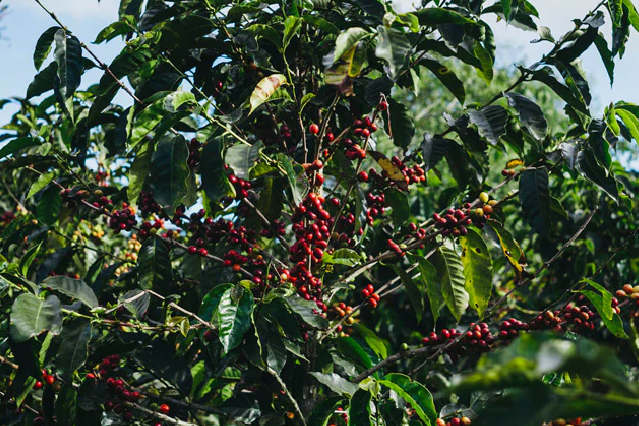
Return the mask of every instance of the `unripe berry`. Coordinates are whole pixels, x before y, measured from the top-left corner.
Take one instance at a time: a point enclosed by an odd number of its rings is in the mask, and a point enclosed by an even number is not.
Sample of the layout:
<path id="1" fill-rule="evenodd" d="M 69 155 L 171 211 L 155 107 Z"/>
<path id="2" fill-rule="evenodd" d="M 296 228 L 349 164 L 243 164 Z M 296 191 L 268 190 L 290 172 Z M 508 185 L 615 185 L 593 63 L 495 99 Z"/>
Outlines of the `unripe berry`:
<path id="1" fill-rule="evenodd" d="M 489 197 L 488 193 L 484 192 L 482 192 L 479 194 L 479 198 L 482 203 L 488 203 L 489 199 Z"/>

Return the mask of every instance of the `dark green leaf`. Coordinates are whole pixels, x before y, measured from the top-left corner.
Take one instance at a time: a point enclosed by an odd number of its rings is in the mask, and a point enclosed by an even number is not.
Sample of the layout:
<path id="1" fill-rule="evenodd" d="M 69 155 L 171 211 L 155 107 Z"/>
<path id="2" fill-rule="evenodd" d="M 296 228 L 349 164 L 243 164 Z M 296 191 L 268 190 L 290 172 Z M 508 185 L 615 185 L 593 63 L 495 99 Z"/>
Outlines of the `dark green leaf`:
<path id="1" fill-rule="evenodd" d="M 59 29 L 62 29 L 58 26 L 53 26 L 44 31 L 37 41 L 33 56 L 34 63 L 36 70 L 39 70 L 44 62 L 47 58 L 51 50 L 55 35 Z"/>
<path id="2" fill-rule="evenodd" d="M 138 270 L 139 286 L 143 289 L 151 289 L 162 292 L 169 287 L 172 281 L 172 271 L 170 255 L 168 250 L 160 238 L 153 236 L 145 240 L 140 249 L 138 256 Z"/>
<path id="3" fill-rule="evenodd" d="M 63 99 L 68 99 L 75 91 L 79 87 L 84 67 L 81 44 L 77 37 L 70 35 L 63 29 L 59 29 L 54 36 L 56 46 L 54 53 L 56 62 L 58 66 L 57 72 L 57 76 L 59 80 L 59 89 Z"/>
<path id="4" fill-rule="evenodd" d="M 384 191 L 385 203 L 392 208 L 392 215 L 395 226 L 398 227 L 405 223 L 408 219 L 410 215 L 410 208 L 407 195 L 403 192 L 395 188 L 389 188 Z"/>
<path id="5" fill-rule="evenodd" d="M 476 126 L 481 136 L 493 145 L 495 145 L 499 142 L 499 138 L 506 134 L 506 126 L 509 116 L 507 111 L 502 107 L 498 105 L 489 105 L 479 110 L 473 109 L 468 110 L 468 115 L 471 123 Z"/>
<path id="6" fill-rule="evenodd" d="M 427 171 L 431 168 L 436 166 L 439 161 L 444 157 L 451 142 L 452 141 L 437 134 L 431 137 L 430 133 L 426 132 L 423 136 L 423 141 L 421 146 L 422 156 L 424 163 L 424 170 Z"/>
<path id="7" fill-rule="evenodd" d="M 219 305 L 222 295 L 234 285 L 228 283 L 226 284 L 222 284 L 215 287 L 206 294 L 203 299 L 200 307 L 198 312 L 198 316 L 205 321 L 211 321 L 214 317 Z"/>
<path id="8" fill-rule="evenodd" d="M 575 96 L 567 86 L 561 83 L 554 77 L 550 67 L 544 67 L 543 69 L 536 71 L 532 74 L 532 79 L 543 83 L 556 93 L 561 98 L 569 105 L 578 111 L 583 113 L 589 115 L 588 107 L 584 102 L 584 100 Z"/>
<path id="9" fill-rule="evenodd" d="M 135 204 L 149 174 L 150 166 L 153 153 L 153 145 L 149 143 L 140 145 L 140 146 L 133 162 L 129 170 L 128 177 L 128 181 L 127 196 L 130 203 Z"/>
<path id="10" fill-rule="evenodd" d="M 441 280 L 441 288 L 444 301 L 449 310 L 458 321 L 467 309 L 469 301 L 469 295 L 465 287 L 465 281 L 463 265 L 459 255 L 454 251 L 446 247 L 442 247 L 437 250 L 433 256 L 433 265 L 437 268 L 438 274 Z"/>
<path id="11" fill-rule="evenodd" d="M 424 66 L 431 71 L 458 100 L 463 105 L 466 97 L 466 93 L 462 82 L 451 69 L 438 62 L 433 58 L 427 55 L 419 61 L 419 64 Z"/>
<path id="12" fill-rule="evenodd" d="M 56 359 L 56 371 L 65 380 L 70 380 L 76 370 L 83 366 L 87 359 L 88 353 L 88 346 L 91 335 L 91 325 L 88 321 L 78 320 L 66 324 L 63 329 L 59 339 L 63 342 L 59 347 Z"/>
<path id="13" fill-rule="evenodd" d="M 292 197 L 292 200 L 295 205 L 299 205 L 308 192 L 309 188 L 308 180 L 301 166 L 297 166 L 297 171 L 288 155 L 279 155 L 278 159 L 281 163 L 285 171 Z"/>
<path id="14" fill-rule="evenodd" d="M 340 396 L 334 395 L 336 396 L 331 396 L 316 404 L 311 414 L 308 419 L 307 424 L 309 426 L 327 426 L 329 421 L 333 416 L 336 409 L 343 404 L 344 399 Z"/>
<path id="15" fill-rule="evenodd" d="M 350 27 L 345 31 L 339 34 L 335 42 L 335 49 L 333 53 L 335 62 L 342 58 L 342 56 L 356 46 L 362 39 L 371 34 L 366 30 L 359 27 Z"/>
<path id="16" fill-rule="evenodd" d="M 55 403 L 56 425 L 59 426 L 72 426 L 76 425 L 77 394 L 76 390 L 71 383 L 66 383 L 62 388 L 58 394 Z"/>
<path id="17" fill-rule="evenodd" d="M 318 310 L 317 306 L 315 302 L 306 300 L 295 294 L 282 298 L 291 311 L 296 314 L 306 323 L 316 328 L 323 329 L 328 328 L 328 323 L 326 319 L 313 312 Z"/>
<path id="18" fill-rule="evenodd" d="M 476 22 L 452 10 L 440 8 L 423 8 L 412 13 L 418 17 L 420 25 L 431 26 L 435 26 L 441 24 L 476 24 Z"/>
<path id="19" fill-rule="evenodd" d="M 38 220 L 47 225 L 52 225 L 56 223 L 59 218 L 62 201 L 60 193 L 60 189 L 53 185 L 44 191 L 37 205 L 37 209 L 36 211 Z"/>
<path id="20" fill-rule="evenodd" d="M 281 178 L 267 177 L 264 180 L 264 184 L 260 192 L 260 197 L 256 206 L 259 211 L 270 221 L 272 221 L 280 218 L 284 203 L 284 193 L 282 185 L 279 184 Z"/>
<path id="21" fill-rule="evenodd" d="M 532 136 L 539 140 L 544 139 L 548 131 L 547 123 L 543 112 L 539 106 L 532 100 L 522 95 L 515 92 L 508 92 L 503 94 L 508 101 L 509 105 L 517 110 L 519 115 L 519 119 Z"/>
<path id="22" fill-rule="evenodd" d="M 164 208 L 169 212 L 173 212 L 174 208 L 181 204 L 183 199 L 186 197 L 188 190 L 186 181 L 189 175 L 189 170 L 187 165 L 188 149 L 184 137 L 180 135 L 162 139 L 153 154 L 150 167 L 151 187 L 154 193 L 155 200 Z"/>
<path id="23" fill-rule="evenodd" d="M 438 417 L 434 404 L 432 396 L 426 388 L 418 382 L 412 381 L 410 377 L 402 374 L 391 373 L 386 375 L 378 382 L 394 391 L 408 403 L 409 403 L 423 422 L 428 425 L 434 425 Z"/>
<path id="24" fill-rule="evenodd" d="M 392 28 L 387 28 L 383 26 L 377 27 L 378 35 L 378 42 L 375 49 L 376 56 L 386 61 L 389 69 L 389 77 L 393 80 L 397 79 L 401 70 L 403 69 L 406 63 L 406 58 L 411 49 L 410 43 L 405 34 L 400 30 Z"/>
<path id="25" fill-rule="evenodd" d="M 59 334 L 62 328 L 61 306 L 59 299 L 55 296 L 50 296 L 43 300 L 36 296 L 30 293 L 22 293 L 14 301 L 11 309 L 10 324 L 10 334 L 12 339 L 16 342 L 23 342 L 47 330 L 51 333 L 55 335 Z"/>
<path id="26" fill-rule="evenodd" d="M 60 292 L 70 297 L 78 300 L 90 308 L 94 308 L 99 306 L 98 300 L 93 290 L 85 283 L 81 280 L 72 278 L 62 275 L 58 275 L 47 278 L 39 284 L 43 287 L 47 287 Z"/>
<path id="27" fill-rule="evenodd" d="M 411 274 L 405 271 L 401 266 L 395 265 L 391 265 L 395 271 L 400 277 L 408 295 L 412 306 L 415 312 L 417 323 L 420 323 L 424 314 L 424 296 L 425 290 L 422 280 L 416 281 L 412 278 Z"/>
<path id="28" fill-rule="evenodd" d="M 365 390 L 361 389 L 354 393 L 351 399 L 348 410 L 348 419 L 347 426 L 372 426 L 370 405 L 371 399 L 371 393 Z"/>
<path id="29" fill-rule="evenodd" d="M 293 37 L 298 33 L 301 27 L 303 20 L 295 16 L 289 16 L 285 19 L 284 23 L 283 42 L 282 41 L 283 50 L 285 51 Z"/>
<path id="30" fill-rule="evenodd" d="M 32 184 L 27 195 L 26 199 L 30 198 L 51 183 L 55 176 L 54 172 L 42 173 L 44 174 L 39 175 L 38 179 Z"/>
<path id="31" fill-rule="evenodd" d="M 586 148 L 578 152 L 577 157 L 577 165 L 580 171 L 592 182 L 598 186 L 617 203 L 619 200 L 619 192 L 616 180 L 613 175 L 608 173 L 598 162 L 592 150 L 588 148 Z"/>
<path id="32" fill-rule="evenodd" d="M 48 66 L 39 72 L 34 78 L 33 82 L 29 86 L 27 90 L 27 99 L 40 95 L 54 88 L 54 81 L 57 77 L 58 66 L 56 62 L 51 62 Z"/>
<path id="33" fill-rule="evenodd" d="M 349 382 L 348 380 L 334 373 L 325 374 L 317 372 L 310 372 L 309 374 L 315 378 L 322 384 L 330 388 L 334 392 L 341 396 L 345 396 L 349 397 L 353 395 L 358 391 L 359 387 L 357 384 Z"/>
<path id="34" fill-rule="evenodd" d="M 10 141 L 1 148 L 0 149 L 0 159 L 15 153 L 20 150 L 29 148 L 40 145 L 40 143 L 38 140 L 31 137 L 20 137 Z"/>
<path id="35" fill-rule="evenodd" d="M 242 144 L 235 145 L 227 149 L 225 156 L 225 162 L 232 168 L 234 173 L 239 177 L 243 179 L 248 179 L 250 169 L 254 167 L 260 152 L 264 146 L 260 141 L 252 145 Z"/>
<path id="36" fill-rule="evenodd" d="M 210 199 L 218 203 L 223 197 L 227 196 L 234 195 L 233 187 L 229 184 L 227 175 L 224 169 L 224 162 L 222 156 L 222 151 L 223 145 L 220 138 L 214 138 L 205 144 L 202 150 L 200 164 L 200 170 L 203 190 Z"/>
<path id="37" fill-rule="evenodd" d="M 436 323 L 439 316 L 439 313 L 444 304 L 441 286 L 441 280 L 438 274 L 437 268 L 425 258 L 417 256 L 411 256 L 410 258 L 417 263 L 420 274 L 420 279 L 427 291 L 431 312 L 433 316 L 433 321 Z"/>
<path id="38" fill-rule="evenodd" d="M 225 354 L 239 345 L 242 341 L 243 335 L 251 326 L 251 318 L 253 310 L 253 296 L 251 292 L 244 289 L 244 287 L 239 284 L 223 292 L 215 316 L 215 322 L 218 327 L 218 331 L 219 339 L 223 347 L 223 354 Z"/>
<path id="39" fill-rule="evenodd" d="M 364 338 L 364 340 L 373 351 L 380 359 L 384 359 L 388 356 L 387 351 L 386 345 L 382 339 L 376 335 L 373 331 L 361 324 L 355 324 L 351 325 L 357 334 Z"/>
<path id="40" fill-rule="evenodd" d="M 286 364 L 287 358 L 287 351 L 282 338 L 277 334 L 274 333 L 269 335 L 266 345 L 267 353 L 266 362 L 269 367 L 279 375 Z"/>
<path id="41" fill-rule="evenodd" d="M 536 232 L 545 237 L 549 236 L 551 225 L 551 216 L 550 201 L 548 183 L 548 171 L 546 167 L 540 167 L 536 168 L 529 168 L 523 171 L 520 178 L 519 192 L 519 196 L 522 207 L 524 218 L 532 227 Z"/>
<path id="42" fill-rule="evenodd" d="M 340 355 L 350 360 L 359 366 L 368 369 L 372 367 L 372 362 L 370 356 L 363 349 L 357 341 L 350 337 L 342 337 L 337 340 L 337 346 L 340 352 Z"/>
<path id="43" fill-rule="evenodd" d="M 415 125 L 414 120 L 407 106 L 392 98 L 388 98 L 388 107 L 390 115 L 390 123 L 389 123 L 387 114 L 383 114 L 385 129 L 389 135 L 389 136 L 393 138 L 393 143 L 397 146 L 406 149 L 410 144 L 415 133 Z"/>
<path id="44" fill-rule="evenodd" d="M 596 37 L 594 41 L 596 47 L 598 51 L 606 69 L 607 73 L 609 77 L 610 84 L 612 87 L 614 80 L 614 69 L 615 65 L 612 53 L 609 48 L 606 40 L 600 32 Z"/>

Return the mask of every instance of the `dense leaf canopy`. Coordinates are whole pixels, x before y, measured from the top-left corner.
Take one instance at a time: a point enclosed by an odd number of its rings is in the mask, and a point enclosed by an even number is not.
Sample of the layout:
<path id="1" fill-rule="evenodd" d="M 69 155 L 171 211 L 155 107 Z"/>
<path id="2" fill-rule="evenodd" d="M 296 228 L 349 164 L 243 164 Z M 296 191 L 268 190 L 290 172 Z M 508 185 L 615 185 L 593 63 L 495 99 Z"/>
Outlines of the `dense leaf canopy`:
<path id="1" fill-rule="evenodd" d="M 118 19 L 95 36 L 96 45 L 124 38 L 124 48 L 111 63 L 105 63 L 49 9 L 52 26 L 41 35 L 32 55 L 37 75 L 21 97 L 0 101 L 20 109 L 0 131 L 0 424 L 13 425 L 351 425 L 358 426 L 451 425 L 632 424 L 639 413 L 639 342 L 635 320 L 639 313 L 638 174 L 626 166 L 639 141 L 639 106 L 619 99 L 598 116 L 591 112 L 592 96 L 579 56 L 589 49 L 598 51 L 611 81 L 632 31 L 639 30 L 639 13 L 630 0 L 603 0 L 564 35 L 551 34 L 531 1 L 428 0 L 415 12 L 398 13 L 381 0 L 326 1 L 121 0 Z M 496 46 L 491 25 L 495 17 L 521 29 L 538 32 L 547 53 L 530 67 L 495 68 Z M 101 70 L 100 81 L 86 81 L 86 71 Z"/>

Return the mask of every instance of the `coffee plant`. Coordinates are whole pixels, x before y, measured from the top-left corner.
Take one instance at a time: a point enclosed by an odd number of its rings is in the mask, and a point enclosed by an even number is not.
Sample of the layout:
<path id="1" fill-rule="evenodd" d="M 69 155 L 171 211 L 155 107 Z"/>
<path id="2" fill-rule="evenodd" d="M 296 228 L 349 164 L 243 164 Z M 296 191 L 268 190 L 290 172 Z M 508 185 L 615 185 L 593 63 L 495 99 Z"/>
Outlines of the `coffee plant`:
<path id="1" fill-rule="evenodd" d="M 24 96 L 0 101 L 1 107 L 19 109 L 0 133 L 0 423 L 4 425 L 289 425 L 318 426 L 601 425 L 638 424 L 639 408 L 639 300 L 638 175 L 627 166 L 639 140 L 639 105 L 623 101 L 608 105 L 601 117 L 591 111 L 592 96 L 579 58 L 587 50 L 598 51 L 611 81 L 631 33 L 639 30 L 639 13 L 630 0 L 602 0 L 564 35 L 552 34 L 528 0 L 426 0 L 415 12 L 399 13 L 381 0 L 328 1 L 121 0 L 117 20 L 96 34 L 96 45 L 123 37 L 124 47 L 110 64 L 96 55 L 89 40 L 82 40 L 40 1 L 35 1 L 53 25 L 40 36 L 32 56 L 37 73 Z M 532 65 L 493 66 L 497 55 L 491 24 L 496 20 L 536 33 L 548 51 Z M 89 69 L 103 73 L 99 81 L 85 82 Z"/>

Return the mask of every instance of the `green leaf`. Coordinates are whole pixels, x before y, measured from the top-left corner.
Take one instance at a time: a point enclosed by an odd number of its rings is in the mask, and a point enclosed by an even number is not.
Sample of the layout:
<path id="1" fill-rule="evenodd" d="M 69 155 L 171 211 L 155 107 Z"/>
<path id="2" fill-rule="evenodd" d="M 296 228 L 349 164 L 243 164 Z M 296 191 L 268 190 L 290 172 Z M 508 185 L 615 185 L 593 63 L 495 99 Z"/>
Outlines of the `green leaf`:
<path id="1" fill-rule="evenodd" d="M 385 203 L 392 208 L 392 212 L 393 222 L 397 228 L 406 222 L 410 216 L 410 208 L 408 198 L 406 194 L 396 188 L 391 188 L 384 190 Z"/>
<path id="2" fill-rule="evenodd" d="M 55 296 L 50 296 L 43 300 L 36 296 L 30 293 L 22 293 L 14 301 L 11 309 L 10 322 L 10 334 L 12 339 L 18 343 L 26 341 L 35 336 L 47 330 L 51 333 L 55 335 L 59 334 L 62 328 L 61 306 L 59 299 Z"/>
<path id="3" fill-rule="evenodd" d="M 557 80 L 553 75 L 554 74 L 549 67 L 544 67 L 543 69 L 532 72 L 532 79 L 541 82 L 547 86 L 552 90 L 569 105 L 578 111 L 584 113 L 582 114 L 590 115 L 588 108 L 583 99 L 575 96 L 567 86 Z"/>
<path id="4" fill-rule="evenodd" d="M 498 105 L 489 105 L 479 110 L 473 109 L 468 109 L 468 115 L 471 123 L 477 126 L 480 135 L 493 145 L 497 145 L 500 137 L 506 134 L 506 125 L 508 122 L 508 112 L 502 107 Z"/>
<path id="5" fill-rule="evenodd" d="M 318 309 L 315 302 L 306 300 L 295 294 L 282 298 L 282 299 L 293 313 L 297 314 L 305 323 L 319 329 L 325 329 L 329 326 L 327 320 L 318 314 L 313 313 L 313 310 L 317 311 Z"/>
<path id="6" fill-rule="evenodd" d="M 415 133 L 415 125 L 414 120 L 407 106 L 392 98 L 388 98 L 388 109 L 390 113 L 390 124 L 389 122 L 387 114 L 383 114 L 386 132 L 393 138 L 393 143 L 397 146 L 407 150 Z"/>
<path id="7" fill-rule="evenodd" d="M 170 113 L 174 113 L 178 111 L 181 106 L 185 104 L 189 104 L 196 107 L 197 103 L 194 93 L 188 92 L 182 90 L 178 90 L 167 95 L 164 99 L 164 109 Z"/>
<path id="8" fill-rule="evenodd" d="M 346 52 L 350 51 L 358 44 L 360 40 L 370 35 L 368 31 L 362 28 L 358 27 L 350 27 L 345 31 L 339 34 L 335 42 L 334 59 L 333 63 L 337 61 L 342 58 Z"/>
<path id="9" fill-rule="evenodd" d="M 608 319 L 608 320 L 612 320 L 614 313 L 612 306 L 612 296 L 606 288 L 599 284 L 587 278 L 584 278 L 583 281 L 600 292 L 602 296 L 602 309 L 603 310 L 599 311 L 600 315 Z"/>
<path id="10" fill-rule="evenodd" d="M 38 179 L 31 186 L 28 193 L 26 198 L 27 200 L 37 193 L 43 189 L 52 182 L 55 176 L 55 172 L 47 172 L 49 173 L 44 173 L 38 176 Z"/>
<path id="11" fill-rule="evenodd" d="M 289 157 L 282 154 L 277 157 L 286 172 L 286 175 L 289 185 L 291 191 L 292 199 L 295 205 L 299 205 L 307 194 L 309 190 L 308 180 L 301 166 L 297 166 L 297 171 Z"/>
<path id="12" fill-rule="evenodd" d="M 470 305 L 478 312 L 478 316 L 482 318 L 484 313 L 487 309 L 491 294 L 493 273 L 492 266 L 492 261 L 487 247 L 481 235 L 471 228 L 470 228 L 467 235 L 459 238 L 462 251 L 461 259 L 464 268 L 465 282 L 465 287 L 468 292 Z"/>
<path id="13" fill-rule="evenodd" d="M 215 322 L 218 327 L 219 339 L 223 347 L 223 356 L 231 350 L 238 346 L 242 341 L 243 334 L 251 327 L 251 316 L 253 309 L 253 296 L 251 292 L 245 290 L 243 286 L 239 284 L 228 289 L 222 294 L 217 311 L 215 315 Z"/>
<path id="14" fill-rule="evenodd" d="M 628 12 L 628 18 L 630 23 L 633 27 L 635 30 L 639 32 L 639 14 L 632 1 L 630 0 L 622 0 L 624 6 L 627 8 Z"/>
<path id="15" fill-rule="evenodd" d="M 437 250 L 433 256 L 433 265 L 437 268 L 438 274 L 441 280 L 441 288 L 444 301 L 449 310 L 458 322 L 468 307 L 469 299 L 469 295 L 465 288 L 465 280 L 462 261 L 456 252 L 446 247 L 442 247 Z"/>
<path id="16" fill-rule="evenodd" d="M 392 80 L 396 80 L 399 76 L 400 71 L 405 67 L 407 55 L 411 52 L 411 46 L 409 40 L 403 32 L 397 29 L 378 26 L 378 41 L 375 50 L 376 56 L 386 61 L 389 68 L 389 76 Z"/>
<path id="17" fill-rule="evenodd" d="M 129 145 L 132 147 L 136 145 L 141 141 L 158 126 L 162 120 L 167 114 L 167 112 L 164 107 L 165 98 L 161 98 L 145 108 L 135 117 L 135 121 L 132 127 L 129 139 Z"/>
<path id="18" fill-rule="evenodd" d="M 420 279 L 426 288 L 434 323 L 436 323 L 439 316 L 439 313 L 444 304 L 441 286 L 441 280 L 438 274 L 437 268 L 425 258 L 418 256 L 411 256 L 410 258 L 417 263 L 420 274 Z"/>
<path id="19" fill-rule="evenodd" d="M 431 137 L 430 133 L 426 132 L 423 136 L 423 141 L 421 145 L 422 158 L 424 162 L 424 170 L 427 171 L 436 166 L 439 161 L 444 157 L 449 146 L 452 141 L 437 134 Z"/>
<path id="20" fill-rule="evenodd" d="M 76 425 L 77 399 L 77 392 L 71 383 L 67 383 L 62 386 L 62 388 L 58 394 L 55 403 L 56 425 L 61 426 L 72 426 Z"/>
<path id="21" fill-rule="evenodd" d="M 92 309 L 99 306 L 98 300 L 92 288 L 81 280 L 72 278 L 62 275 L 56 275 L 45 279 L 39 285 L 43 287 L 48 287 L 54 290 L 62 293 L 81 302 L 85 305 Z"/>
<path id="22" fill-rule="evenodd" d="M 608 47 L 606 39 L 599 33 L 596 37 L 594 42 L 597 49 L 603 62 L 609 77 L 610 84 L 612 87 L 614 80 L 614 71 L 615 65 L 612 53 Z"/>
<path id="23" fill-rule="evenodd" d="M 510 21 L 511 5 L 512 0 L 501 0 L 501 4 L 504 17 L 505 21 L 508 22 Z"/>
<path id="24" fill-rule="evenodd" d="M 271 98 L 278 88 L 288 83 L 286 77 L 282 74 L 273 74 L 263 78 L 257 85 L 253 91 L 250 98 L 250 108 L 249 115 L 258 107 Z"/>
<path id="25" fill-rule="evenodd" d="M 233 284 L 227 283 L 225 284 L 221 284 L 215 287 L 206 294 L 203 299 L 200 307 L 198 311 L 198 316 L 205 321 L 212 321 L 217 310 L 222 296 L 226 291 L 233 287 Z"/>
<path id="26" fill-rule="evenodd" d="M 424 57 L 417 63 L 424 66 L 432 72 L 440 81 L 459 101 L 463 105 L 465 101 L 466 93 L 462 82 L 455 74 L 453 70 L 440 63 L 428 55 L 424 55 Z"/>
<path id="27" fill-rule="evenodd" d="M 169 212 L 173 212 L 174 208 L 181 204 L 188 192 L 187 183 L 187 179 L 189 175 L 189 170 L 187 164 L 187 159 L 189 154 L 185 139 L 182 135 L 179 135 L 171 137 L 165 138 L 160 141 L 152 157 L 150 168 L 150 181 L 155 200 L 164 208 Z"/>
<path id="28" fill-rule="evenodd" d="M 292 39 L 299 31 L 301 27 L 302 23 L 302 19 L 295 16 L 289 16 L 285 19 L 284 23 L 283 42 L 282 41 L 283 51 L 286 50 Z"/>
<path id="29" fill-rule="evenodd" d="M 509 231 L 505 229 L 501 223 L 493 219 L 489 219 L 487 222 L 496 234 L 503 252 L 511 265 L 520 273 L 523 269 L 519 262 L 523 255 L 523 253 L 519 245 L 515 240 Z"/>
<path id="30" fill-rule="evenodd" d="M 39 70 L 47 58 L 52 48 L 54 37 L 57 32 L 61 27 L 57 26 L 53 26 L 44 31 L 37 41 L 33 56 L 34 63 L 36 70 Z"/>
<path id="31" fill-rule="evenodd" d="M 621 107 L 618 107 L 613 110 L 619 117 L 630 133 L 633 139 L 639 144 L 639 119 L 635 115 Z"/>
<path id="32" fill-rule="evenodd" d="M 140 145 L 129 171 L 128 176 L 128 180 L 127 197 L 130 203 L 135 204 L 143 188 L 148 175 L 149 175 L 150 166 L 153 153 L 153 145 L 150 143 Z"/>
<path id="33" fill-rule="evenodd" d="M 58 66 L 56 62 L 51 62 L 49 65 L 38 73 L 28 87 L 27 92 L 27 99 L 29 99 L 40 95 L 54 88 L 54 81 L 57 77 Z"/>
<path id="34" fill-rule="evenodd" d="M 535 139 L 541 140 L 544 139 L 547 134 L 548 130 L 547 122 L 543 112 L 539 106 L 532 100 L 522 95 L 515 92 L 504 93 L 509 105 L 517 110 L 520 121 Z"/>
<path id="35" fill-rule="evenodd" d="M 153 289 L 161 292 L 170 287 L 172 280 L 172 271 L 170 255 L 168 250 L 161 239 L 153 235 L 144 241 L 138 255 L 138 276 L 140 289 Z"/>
<path id="36" fill-rule="evenodd" d="M 41 142 L 31 137 L 20 137 L 10 141 L 1 148 L 0 149 L 0 160 L 7 156 L 15 153 L 20 150 L 29 148 L 40 145 Z"/>
<path id="37" fill-rule="evenodd" d="M 424 296 L 425 288 L 422 286 L 422 282 L 413 280 L 412 276 L 399 265 L 391 265 L 395 271 L 400 277 L 408 295 L 412 306 L 413 306 L 418 324 L 421 322 L 424 314 Z"/>
<path id="38" fill-rule="evenodd" d="M 402 374 L 391 373 L 386 375 L 378 383 L 389 388 L 395 392 L 408 403 L 409 403 L 421 420 L 427 425 L 434 425 L 438 417 L 434 404 L 432 396 L 428 390 L 418 382 L 412 381 L 410 377 Z"/>
<path id="39" fill-rule="evenodd" d="M 106 41 L 108 42 L 118 36 L 126 34 L 135 30 L 134 21 L 130 15 L 121 18 L 121 20 L 112 23 L 107 26 L 100 31 L 95 39 L 94 44 L 99 44 Z"/>
<path id="40" fill-rule="evenodd" d="M 341 396 L 345 396 L 350 397 L 358 391 L 359 387 L 358 385 L 350 382 L 346 379 L 334 373 L 329 373 L 325 374 L 317 372 L 310 372 L 309 374 L 315 378 L 322 384 L 326 386 L 334 392 Z"/>
<path id="41" fill-rule="evenodd" d="M 225 156 L 225 162 L 232 168 L 234 173 L 239 177 L 243 179 L 248 179 L 250 170 L 255 164 L 260 152 L 264 146 L 261 142 L 257 142 L 253 145 L 239 144 L 235 145 L 227 149 Z"/>
<path id="42" fill-rule="evenodd" d="M 614 313 L 611 319 L 609 319 L 604 315 L 606 309 L 610 307 L 610 304 L 605 304 L 602 295 L 590 290 L 579 290 L 578 292 L 586 296 L 600 315 L 603 322 L 607 329 L 617 337 L 624 339 L 627 339 L 628 337 L 624 330 L 622 321 L 618 314 Z"/>
<path id="43" fill-rule="evenodd" d="M 308 426 L 327 426 L 329 421 L 334 415 L 335 410 L 339 407 L 343 405 L 344 400 L 341 396 L 336 395 L 330 396 L 319 403 L 315 405 L 312 412 L 309 417 L 307 423 Z"/>
<path id="44" fill-rule="evenodd" d="M 494 58 L 486 48 L 480 43 L 476 43 L 474 48 L 474 52 L 475 56 L 479 59 L 481 66 L 477 70 L 478 75 L 484 80 L 487 85 L 490 84 L 494 76 L 493 66 L 494 64 Z"/>
<path id="45" fill-rule="evenodd" d="M 439 8 L 424 8 L 412 12 L 419 20 L 420 25 L 430 26 L 434 26 L 442 24 L 477 24 L 476 22 L 452 10 Z"/>
<path id="46" fill-rule="evenodd" d="M 29 270 L 31 266 L 38 254 L 42 245 L 42 242 L 36 246 L 31 247 L 24 256 L 21 257 L 20 261 L 19 266 L 22 276 L 28 276 Z"/>
<path id="47" fill-rule="evenodd" d="M 548 171 L 546 167 L 540 167 L 536 168 L 529 168 L 523 171 L 520 177 L 519 196 L 525 221 L 530 224 L 535 231 L 542 236 L 546 237 L 549 235 L 551 226 L 550 201 L 548 183 Z"/>
<path id="48" fill-rule="evenodd" d="M 351 267 L 360 264 L 362 261 L 362 257 L 358 253 L 351 249 L 343 248 L 335 251 L 332 255 L 324 252 L 322 262 L 326 264 L 335 264 L 347 266 Z"/>
<path id="49" fill-rule="evenodd" d="M 230 184 L 224 167 L 224 161 L 222 157 L 222 152 L 223 144 L 221 138 L 213 138 L 205 144 L 202 150 L 200 162 L 200 168 L 202 188 L 208 197 L 215 202 L 219 202 L 223 197 L 235 195 L 233 188 Z"/>
<path id="50" fill-rule="evenodd" d="M 343 337 L 338 339 L 336 343 L 339 350 L 340 355 L 350 360 L 359 366 L 368 369 L 372 367 L 372 362 L 370 357 L 367 352 L 363 349 L 357 341 L 350 337 Z"/>
<path id="51" fill-rule="evenodd" d="M 76 370 L 84 365 L 88 356 L 88 346 L 91 335 L 91 325 L 88 321 L 78 320 L 65 325 L 60 336 L 60 340 L 64 343 L 59 346 L 56 358 L 56 371 L 67 381 L 71 379 Z"/>
<path id="52" fill-rule="evenodd" d="M 56 223 L 58 219 L 62 202 L 60 191 L 56 186 L 49 186 L 43 193 L 39 201 L 38 201 L 36 213 L 39 221 L 47 225 L 52 225 Z"/>
<path id="53" fill-rule="evenodd" d="M 80 84 L 82 75 L 84 68 L 84 62 L 82 56 L 82 49 L 80 41 L 75 36 L 69 35 L 64 29 L 60 29 L 54 34 L 55 45 L 56 45 L 54 53 L 56 62 L 58 66 L 57 73 L 59 81 L 59 88 L 61 96 L 65 100 L 71 97 Z"/>
<path id="54" fill-rule="evenodd" d="M 347 426 L 372 426 L 370 404 L 372 396 L 370 392 L 361 389 L 354 393 L 353 397 L 351 398 L 348 410 L 348 419 Z"/>
<path id="55" fill-rule="evenodd" d="M 619 192 L 616 180 L 613 175 L 608 173 L 605 168 L 600 165 L 595 156 L 593 151 L 589 148 L 586 148 L 578 152 L 577 157 L 577 165 L 579 170 L 592 182 L 599 187 L 616 202 L 619 203 Z"/>
<path id="56" fill-rule="evenodd" d="M 357 334 L 364 338 L 365 341 L 368 345 L 373 351 L 380 359 L 384 359 L 388 356 L 387 351 L 386 345 L 382 339 L 376 335 L 373 331 L 361 324 L 355 324 L 351 325 Z"/>
<path id="57" fill-rule="evenodd" d="M 612 22 L 615 27 L 620 27 L 621 21 L 623 14 L 623 0 L 608 0 L 607 4 L 611 17 Z"/>

